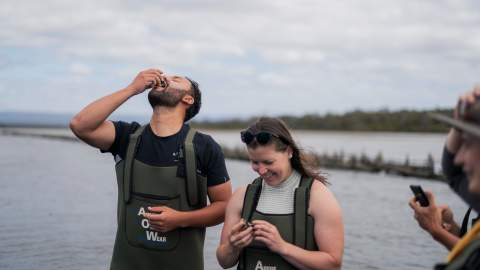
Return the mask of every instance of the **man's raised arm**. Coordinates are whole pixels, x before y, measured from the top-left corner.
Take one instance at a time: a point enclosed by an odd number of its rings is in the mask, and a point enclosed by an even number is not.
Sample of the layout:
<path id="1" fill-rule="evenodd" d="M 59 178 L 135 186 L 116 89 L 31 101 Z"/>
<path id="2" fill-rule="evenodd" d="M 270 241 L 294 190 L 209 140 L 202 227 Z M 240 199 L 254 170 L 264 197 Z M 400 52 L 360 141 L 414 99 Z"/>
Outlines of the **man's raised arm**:
<path id="1" fill-rule="evenodd" d="M 107 150 L 113 144 L 115 137 L 115 129 L 113 123 L 105 119 L 131 97 L 141 93 L 147 89 L 159 84 L 162 76 L 162 71 L 155 69 L 149 69 L 139 73 L 130 85 L 125 88 L 97 100 L 88 105 L 72 118 L 70 122 L 70 128 L 77 137 L 86 143 L 102 150 Z"/>

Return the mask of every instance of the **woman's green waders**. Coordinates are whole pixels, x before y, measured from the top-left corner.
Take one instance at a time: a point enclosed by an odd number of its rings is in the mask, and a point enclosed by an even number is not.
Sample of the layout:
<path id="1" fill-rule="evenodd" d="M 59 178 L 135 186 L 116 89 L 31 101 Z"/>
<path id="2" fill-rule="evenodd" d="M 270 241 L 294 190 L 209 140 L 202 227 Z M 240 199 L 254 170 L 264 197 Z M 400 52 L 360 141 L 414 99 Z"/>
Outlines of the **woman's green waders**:
<path id="1" fill-rule="evenodd" d="M 264 220 L 276 226 L 280 234 L 284 240 L 295 245 L 308 250 L 318 250 L 314 237 L 314 218 L 307 214 L 310 190 L 313 180 L 309 178 L 302 177 L 299 187 L 295 191 L 294 214 L 265 214 L 255 211 L 261 191 L 262 182 L 261 178 L 255 179 L 253 183 L 248 185 L 244 200 L 242 212 L 242 218 L 247 221 L 258 220 Z M 244 270 L 280 270 L 295 269 L 295 267 L 289 263 L 279 255 L 270 251 L 262 242 L 254 241 L 241 252 L 237 269 Z"/>
<path id="2" fill-rule="evenodd" d="M 207 194 L 206 179 L 196 173 L 196 162 L 193 141 L 195 131 L 190 128 L 184 143 L 183 152 L 185 159 L 185 170 L 186 180 L 177 176 L 178 166 L 164 167 L 151 166 L 134 159 L 144 127 L 142 126 L 134 133 L 130 135 L 130 139 L 125 159 L 116 165 L 116 170 L 118 186 L 118 208 L 117 213 L 118 227 L 111 265 L 111 270 L 140 270 L 147 269 L 178 270 L 203 270 L 203 250 L 205 234 L 205 228 L 181 228 L 165 233 L 150 230 L 148 220 L 143 217 L 143 213 L 148 212 L 147 206 L 165 206 L 182 211 L 189 211 L 205 207 Z"/>

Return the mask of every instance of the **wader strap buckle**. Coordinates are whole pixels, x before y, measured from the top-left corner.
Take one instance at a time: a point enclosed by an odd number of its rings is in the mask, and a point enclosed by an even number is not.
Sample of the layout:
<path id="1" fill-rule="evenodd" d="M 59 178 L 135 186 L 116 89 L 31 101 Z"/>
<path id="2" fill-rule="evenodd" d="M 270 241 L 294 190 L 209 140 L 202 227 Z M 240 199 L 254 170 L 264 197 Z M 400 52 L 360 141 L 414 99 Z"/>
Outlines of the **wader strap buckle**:
<path id="1" fill-rule="evenodd" d="M 146 125 L 140 127 L 132 134 L 130 136 L 129 142 L 125 158 L 125 165 L 124 169 L 123 178 L 124 193 L 123 195 L 125 203 L 128 203 L 130 200 L 132 171 L 133 164 L 135 155 L 137 151 L 140 140 L 140 136 L 144 129 L 145 129 Z"/>
<path id="2" fill-rule="evenodd" d="M 196 132 L 193 128 L 190 128 L 186 137 L 184 144 L 185 157 L 186 179 L 186 187 L 188 203 L 192 206 L 196 206 L 199 202 L 198 194 L 199 192 L 198 183 L 196 175 L 196 158 L 195 151 L 193 143 L 193 139 Z"/>
<path id="3" fill-rule="evenodd" d="M 307 214 L 309 202 L 309 198 L 311 186 L 313 179 L 309 178 L 302 177 L 299 187 L 295 189 L 294 202 L 294 244 L 299 247 L 306 248 L 306 237 L 307 229 L 306 231 Z"/>

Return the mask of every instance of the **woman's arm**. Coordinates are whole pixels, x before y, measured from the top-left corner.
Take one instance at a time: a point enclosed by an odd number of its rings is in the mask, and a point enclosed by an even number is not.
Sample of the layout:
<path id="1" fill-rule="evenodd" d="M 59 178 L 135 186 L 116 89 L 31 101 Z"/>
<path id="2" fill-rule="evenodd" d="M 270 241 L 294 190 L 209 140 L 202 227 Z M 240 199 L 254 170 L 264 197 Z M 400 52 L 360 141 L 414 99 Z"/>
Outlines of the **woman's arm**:
<path id="1" fill-rule="evenodd" d="M 252 242 L 253 238 L 252 232 L 252 228 L 246 225 L 245 221 L 241 220 L 241 214 L 246 188 L 242 187 L 235 191 L 227 205 L 226 209 L 224 225 L 222 229 L 220 243 L 216 253 L 219 264 L 225 269 L 234 266 L 238 261 L 241 250 Z"/>
<path id="2" fill-rule="evenodd" d="M 341 210 L 334 196 L 325 185 L 318 181 L 314 181 L 312 185 L 310 196 L 310 200 L 308 213 L 314 218 L 315 222 L 314 228 L 315 240 L 319 250 L 317 251 L 308 251 L 289 243 L 286 243 L 279 253 L 285 259 L 299 269 L 340 269 L 342 260 L 344 245 L 344 234 L 343 223 L 341 214 Z"/>

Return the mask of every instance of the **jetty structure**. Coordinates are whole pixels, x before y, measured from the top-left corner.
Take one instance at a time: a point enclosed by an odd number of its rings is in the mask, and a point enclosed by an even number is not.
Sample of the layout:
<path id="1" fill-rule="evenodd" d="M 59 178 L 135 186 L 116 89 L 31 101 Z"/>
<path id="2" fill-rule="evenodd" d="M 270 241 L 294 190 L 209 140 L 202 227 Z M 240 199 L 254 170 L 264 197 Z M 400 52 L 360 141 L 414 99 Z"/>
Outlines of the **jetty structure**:
<path id="1" fill-rule="evenodd" d="M 403 162 L 384 160 L 382 153 L 378 153 L 375 157 L 369 157 L 365 154 L 349 154 L 347 155 L 342 152 L 335 152 L 334 154 L 309 152 L 306 158 L 313 159 L 315 165 L 320 168 L 356 171 L 375 173 L 381 173 L 426 179 L 440 181 L 445 181 L 444 176 L 439 172 L 435 172 L 435 162 L 432 155 L 428 154 L 423 164 L 413 164 L 407 156 Z M 0 127 L 0 135 L 34 137 L 48 139 L 62 140 L 76 142 L 80 141 L 68 130 L 64 129 L 51 129 Z M 222 146 L 225 157 L 229 159 L 248 161 L 248 156 L 245 147 L 233 147 Z"/>

